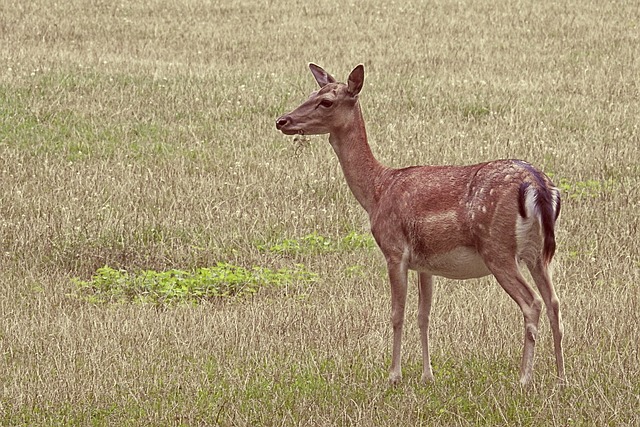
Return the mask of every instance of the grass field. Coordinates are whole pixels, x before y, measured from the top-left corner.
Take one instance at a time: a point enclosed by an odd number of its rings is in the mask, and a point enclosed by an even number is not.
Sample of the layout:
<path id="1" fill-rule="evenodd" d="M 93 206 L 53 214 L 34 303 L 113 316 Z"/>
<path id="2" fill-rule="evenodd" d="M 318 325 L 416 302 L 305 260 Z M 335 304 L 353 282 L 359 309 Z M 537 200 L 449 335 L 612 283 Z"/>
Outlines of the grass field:
<path id="1" fill-rule="evenodd" d="M 0 3 L 0 425 L 146 425 L 301 426 L 640 425 L 640 274 L 639 223 L 640 175 L 640 8 L 636 2 L 483 0 L 381 1 L 354 2 L 145 0 L 136 2 L 42 1 Z M 547 171 L 564 193 L 554 277 L 564 316 L 568 387 L 555 387 L 551 337 L 546 317 L 541 323 L 533 386 L 522 390 L 517 381 L 522 329 L 520 310 L 492 279 L 436 282 L 431 338 L 435 384 L 423 387 L 417 327 L 415 276 L 411 276 L 404 341 L 404 383 L 393 389 L 386 384 L 391 345 L 390 300 L 384 260 L 368 236 L 367 217 L 350 193 L 326 137 L 316 137 L 301 145 L 275 131 L 274 118 L 298 105 L 316 86 L 306 64 L 313 61 L 343 80 L 356 64 L 365 63 L 366 79 L 361 99 L 373 152 L 385 165 L 464 164 L 499 158 L 523 158 Z M 198 269 L 207 276 L 240 278 L 238 282 L 210 279 L 226 286 L 202 297 L 185 284 L 205 280 L 188 276 Z M 98 270 L 107 266 L 102 288 L 93 287 Z M 146 278 L 138 291 L 127 289 L 134 277 Z"/>

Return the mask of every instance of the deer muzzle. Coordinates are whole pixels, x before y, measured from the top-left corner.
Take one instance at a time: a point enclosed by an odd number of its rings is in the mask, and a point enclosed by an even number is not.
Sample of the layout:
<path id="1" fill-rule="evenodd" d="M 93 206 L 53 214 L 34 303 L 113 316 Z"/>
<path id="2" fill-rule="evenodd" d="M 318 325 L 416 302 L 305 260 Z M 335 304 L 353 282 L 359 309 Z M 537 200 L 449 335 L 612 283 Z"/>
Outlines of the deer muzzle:
<path id="1" fill-rule="evenodd" d="M 292 121 L 290 117 L 287 115 L 283 115 L 276 120 L 276 128 L 286 134 L 289 134 L 288 129 L 291 125 Z M 292 132 L 290 133 L 294 133 L 296 132 Z"/>

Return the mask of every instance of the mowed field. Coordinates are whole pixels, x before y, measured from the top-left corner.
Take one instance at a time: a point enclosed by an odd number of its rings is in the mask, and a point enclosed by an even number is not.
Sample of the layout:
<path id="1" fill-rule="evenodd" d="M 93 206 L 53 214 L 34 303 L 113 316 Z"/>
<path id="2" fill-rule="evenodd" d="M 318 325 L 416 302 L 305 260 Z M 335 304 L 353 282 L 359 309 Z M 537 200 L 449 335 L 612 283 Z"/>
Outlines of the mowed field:
<path id="1" fill-rule="evenodd" d="M 638 242 L 640 185 L 640 10 L 637 2 L 484 0 L 382 1 L 357 2 L 144 0 L 135 2 L 39 1 L 0 3 L 0 425 L 363 426 L 640 425 L 640 251 Z M 521 389 L 517 382 L 523 330 L 521 311 L 492 278 L 464 281 L 437 279 L 430 334 L 435 384 L 422 385 L 416 309 L 415 274 L 410 276 L 403 351 L 405 380 L 395 389 L 386 382 L 391 353 L 390 296 L 384 260 L 368 234 L 368 218 L 350 193 L 326 135 L 300 142 L 276 132 L 275 118 L 299 105 L 316 87 L 307 62 L 319 63 L 341 81 L 358 62 L 365 65 L 365 86 L 360 97 L 373 152 L 382 163 L 397 167 L 418 164 L 468 164 L 500 158 L 523 158 L 547 172 L 564 193 L 553 276 L 564 316 L 567 387 L 557 388 L 548 320 L 542 315 L 532 387 Z M 151 271 L 169 288 L 200 268 L 228 290 L 204 297 L 188 288 L 130 290 L 134 276 Z M 246 281 L 229 285 L 244 272 L 255 272 L 248 292 Z"/>

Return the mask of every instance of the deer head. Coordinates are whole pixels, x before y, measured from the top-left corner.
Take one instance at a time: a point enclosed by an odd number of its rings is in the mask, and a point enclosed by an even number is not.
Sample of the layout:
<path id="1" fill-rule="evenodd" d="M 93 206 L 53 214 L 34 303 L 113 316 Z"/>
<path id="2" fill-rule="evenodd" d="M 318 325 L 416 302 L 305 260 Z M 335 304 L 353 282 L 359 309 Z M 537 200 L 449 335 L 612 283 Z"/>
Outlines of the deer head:
<path id="1" fill-rule="evenodd" d="M 293 111 L 278 118 L 276 122 L 276 128 L 285 134 L 290 135 L 298 134 L 311 135 L 327 134 L 344 127 L 351 121 L 351 117 L 354 111 L 354 105 L 357 101 L 364 82 L 364 68 L 362 64 L 355 67 L 349 76 L 346 84 L 337 82 L 335 78 L 318 65 L 312 63 L 308 66 L 320 87 L 318 91 L 313 92 L 308 99 Z"/>

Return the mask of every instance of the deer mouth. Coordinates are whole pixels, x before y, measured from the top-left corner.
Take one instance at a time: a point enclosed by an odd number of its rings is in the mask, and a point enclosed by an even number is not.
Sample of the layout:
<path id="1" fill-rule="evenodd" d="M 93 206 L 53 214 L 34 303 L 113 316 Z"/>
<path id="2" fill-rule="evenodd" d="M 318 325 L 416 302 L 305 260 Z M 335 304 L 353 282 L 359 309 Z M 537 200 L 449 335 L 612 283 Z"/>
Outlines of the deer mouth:
<path id="1" fill-rule="evenodd" d="M 283 134 L 288 135 L 302 135 L 305 133 L 302 131 L 297 129 L 291 128 L 282 128 L 280 129 L 279 129 Z"/>

